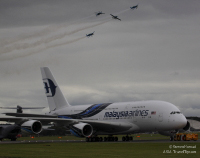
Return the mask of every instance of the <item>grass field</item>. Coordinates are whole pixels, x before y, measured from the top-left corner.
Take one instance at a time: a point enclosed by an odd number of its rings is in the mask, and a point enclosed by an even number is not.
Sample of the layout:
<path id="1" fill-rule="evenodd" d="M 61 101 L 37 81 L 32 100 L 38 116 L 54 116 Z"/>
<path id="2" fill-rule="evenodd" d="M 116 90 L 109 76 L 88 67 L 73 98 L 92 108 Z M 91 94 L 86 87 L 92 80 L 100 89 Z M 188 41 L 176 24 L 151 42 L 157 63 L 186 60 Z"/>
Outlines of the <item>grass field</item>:
<path id="1" fill-rule="evenodd" d="M 195 158 L 199 157 L 200 153 L 200 143 L 192 141 L 188 142 L 170 142 L 165 143 L 138 143 L 122 142 L 118 143 L 112 142 L 107 143 L 102 142 L 76 143 L 38 143 L 16 144 L 0 144 L 0 158 L 63 158 L 61 157 L 70 158 L 78 158 L 82 157 L 93 158 L 113 158 L 111 157 L 120 158 L 147 158 L 145 157 L 152 158 L 159 157 L 166 158 L 164 157 L 171 158 L 185 158 L 183 157 Z M 162 139 L 163 136 L 159 135 L 139 135 L 141 136 L 134 139 L 148 139 L 153 137 L 155 139 Z M 67 139 L 71 138 L 71 140 L 75 140 L 75 137 L 69 136 L 60 138 L 56 137 L 53 139 Z M 51 140 L 53 137 L 39 137 L 40 139 L 42 138 L 45 140 Z M 174 153 L 174 151 L 179 152 L 185 152 L 183 153 Z M 185 153 L 188 152 L 192 152 L 192 151 L 197 153 Z M 172 153 L 165 153 L 170 151 Z M 38 139 L 37 137 L 33 139 Z"/>

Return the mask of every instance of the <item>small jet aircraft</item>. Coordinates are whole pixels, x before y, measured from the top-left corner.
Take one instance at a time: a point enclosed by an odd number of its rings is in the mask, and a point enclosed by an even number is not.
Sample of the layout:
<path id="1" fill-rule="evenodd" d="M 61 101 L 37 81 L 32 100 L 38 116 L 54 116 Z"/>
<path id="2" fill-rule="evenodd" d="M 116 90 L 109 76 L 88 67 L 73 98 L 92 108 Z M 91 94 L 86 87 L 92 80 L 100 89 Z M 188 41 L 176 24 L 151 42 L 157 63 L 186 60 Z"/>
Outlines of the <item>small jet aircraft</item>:
<path id="1" fill-rule="evenodd" d="M 95 12 L 96 16 L 98 16 L 102 14 L 106 14 L 101 11 L 98 12 Z"/>
<path id="2" fill-rule="evenodd" d="M 115 19 L 116 19 L 121 21 L 122 20 L 117 17 L 119 16 L 115 16 L 111 14 L 110 14 L 114 20 Z"/>
<path id="3" fill-rule="evenodd" d="M 138 3 L 136 6 L 131 7 L 129 7 L 133 10 L 138 8 Z"/>
<path id="4" fill-rule="evenodd" d="M 90 38 L 88 37 L 93 36 L 95 31 L 92 33 L 86 34 L 86 37 Z"/>

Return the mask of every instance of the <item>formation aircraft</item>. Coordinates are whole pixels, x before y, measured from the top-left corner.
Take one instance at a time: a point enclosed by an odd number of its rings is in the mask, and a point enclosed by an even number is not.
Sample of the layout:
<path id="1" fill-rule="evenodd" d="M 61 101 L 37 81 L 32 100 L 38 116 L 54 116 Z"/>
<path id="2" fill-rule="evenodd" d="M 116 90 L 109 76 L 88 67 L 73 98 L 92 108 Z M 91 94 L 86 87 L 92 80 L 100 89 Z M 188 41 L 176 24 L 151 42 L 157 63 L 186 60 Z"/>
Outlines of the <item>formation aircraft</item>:
<path id="1" fill-rule="evenodd" d="M 96 16 L 98 16 L 102 14 L 106 14 L 101 11 L 98 12 L 95 12 Z"/>
<path id="2" fill-rule="evenodd" d="M 37 134 L 41 132 L 43 125 L 52 122 L 57 126 L 62 126 L 69 129 L 72 134 L 78 137 L 86 137 L 86 141 L 118 141 L 118 137 L 112 135 L 126 135 L 122 137 L 122 141 L 129 141 L 134 139 L 130 134 L 145 132 L 168 132 L 181 129 L 188 130 L 190 126 L 189 122 L 187 121 L 185 117 L 176 106 L 170 103 L 162 101 L 158 101 L 154 100 L 150 101 L 121 102 L 115 103 L 105 103 L 85 105 L 81 105 L 73 106 L 68 103 L 63 94 L 53 75 L 48 67 L 42 67 L 41 70 L 42 78 L 47 99 L 50 111 L 49 113 L 44 115 L 40 114 L 10 113 L 4 113 L 7 115 L 16 117 L 7 117 L 5 118 L 1 117 L 0 121 L 9 121 L 21 125 L 22 128 L 30 132 Z M 99 135 L 105 135 L 105 137 L 99 137 Z"/>
<path id="3" fill-rule="evenodd" d="M 129 7 L 133 10 L 138 8 L 138 3 L 136 6 L 131 7 Z"/>
<path id="4" fill-rule="evenodd" d="M 93 36 L 95 31 L 92 33 L 86 34 L 86 38 L 87 36 L 88 38 Z"/>
<path id="5" fill-rule="evenodd" d="M 115 16 L 111 14 L 110 14 L 114 20 L 115 19 L 116 19 L 121 21 L 122 20 L 117 17 L 119 16 Z"/>

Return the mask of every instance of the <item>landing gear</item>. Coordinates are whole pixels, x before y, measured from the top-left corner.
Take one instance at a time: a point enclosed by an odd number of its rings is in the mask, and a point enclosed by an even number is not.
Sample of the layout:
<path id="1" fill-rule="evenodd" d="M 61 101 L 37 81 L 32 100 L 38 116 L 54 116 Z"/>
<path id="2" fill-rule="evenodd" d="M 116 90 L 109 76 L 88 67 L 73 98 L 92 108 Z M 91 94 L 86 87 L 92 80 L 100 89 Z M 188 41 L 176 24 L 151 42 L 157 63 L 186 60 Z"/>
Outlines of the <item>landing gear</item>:
<path id="1" fill-rule="evenodd" d="M 102 142 L 103 140 L 103 138 L 101 137 L 86 137 L 86 142 Z"/>
<path id="2" fill-rule="evenodd" d="M 95 136 L 91 137 L 86 137 L 86 142 L 103 142 L 101 141 L 108 142 L 117 142 L 118 141 L 118 137 L 109 136 L 107 137 L 100 137 Z M 123 136 L 122 139 L 122 141 L 133 141 L 133 137 L 131 136 L 130 136 L 126 135 L 128 136 Z"/>
<path id="3" fill-rule="evenodd" d="M 133 137 L 131 136 L 130 136 L 126 135 L 128 136 L 123 136 L 122 139 L 122 141 L 133 141 Z"/>
<path id="4" fill-rule="evenodd" d="M 109 136 L 107 137 L 102 138 L 104 137 L 86 137 L 86 142 L 103 142 L 101 141 L 107 142 L 114 141 L 118 141 L 118 137 Z"/>

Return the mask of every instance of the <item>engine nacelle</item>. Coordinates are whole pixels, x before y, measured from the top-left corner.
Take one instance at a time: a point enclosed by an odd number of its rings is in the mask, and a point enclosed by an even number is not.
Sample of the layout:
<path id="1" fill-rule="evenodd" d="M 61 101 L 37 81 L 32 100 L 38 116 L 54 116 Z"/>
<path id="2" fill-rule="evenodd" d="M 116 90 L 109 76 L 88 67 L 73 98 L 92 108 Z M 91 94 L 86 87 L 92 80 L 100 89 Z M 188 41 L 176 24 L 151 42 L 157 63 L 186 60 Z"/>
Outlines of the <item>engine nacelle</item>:
<path id="1" fill-rule="evenodd" d="M 23 130 L 29 133 L 39 134 L 42 130 L 42 125 L 40 121 L 35 120 L 32 120 L 24 122 L 21 126 L 22 130 Z"/>
<path id="2" fill-rule="evenodd" d="M 187 120 L 187 123 L 185 127 L 182 129 L 186 131 L 190 129 L 190 124 Z"/>
<path id="3" fill-rule="evenodd" d="M 70 132 L 74 135 L 78 137 L 88 137 L 92 135 L 93 133 L 93 129 L 91 125 L 86 123 L 77 123 L 79 124 L 72 125 L 70 128 Z"/>

